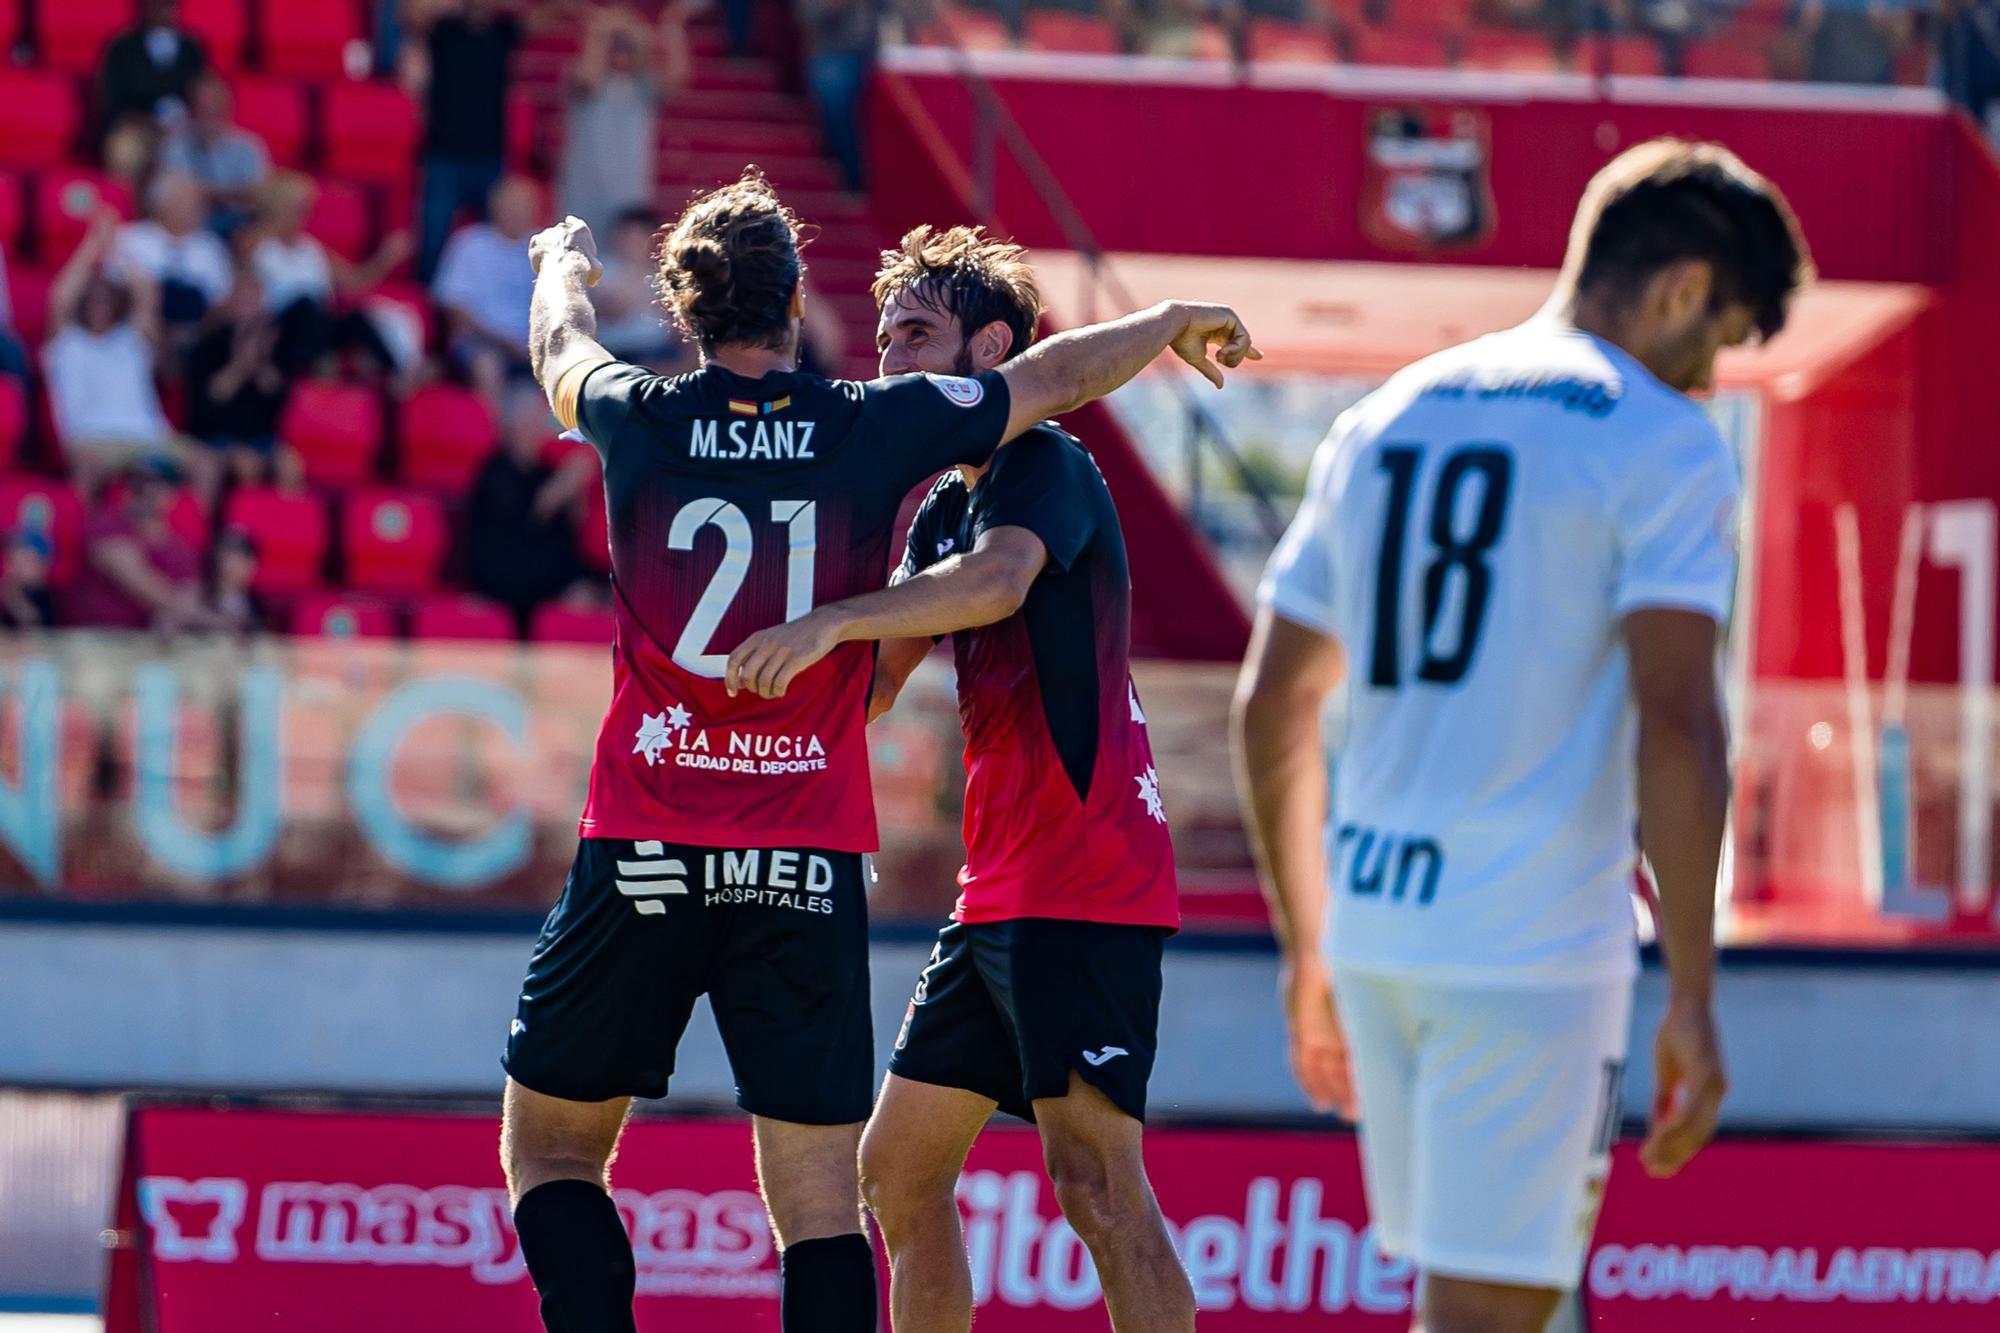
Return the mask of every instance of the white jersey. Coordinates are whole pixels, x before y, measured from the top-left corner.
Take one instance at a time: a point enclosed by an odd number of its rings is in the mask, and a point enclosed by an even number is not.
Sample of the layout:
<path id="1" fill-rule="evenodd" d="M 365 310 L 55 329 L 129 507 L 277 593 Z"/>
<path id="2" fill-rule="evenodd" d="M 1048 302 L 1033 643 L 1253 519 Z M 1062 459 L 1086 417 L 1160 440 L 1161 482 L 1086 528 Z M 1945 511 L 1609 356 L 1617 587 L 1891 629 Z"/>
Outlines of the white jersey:
<path id="1" fill-rule="evenodd" d="M 1539 320 L 1441 353 L 1407 368 L 1342 416 L 1318 451 L 1302 507 L 1272 559 L 1259 595 L 1280 617 L 1335 638 L 1345 647 L 1349 712 L 1328 833 L 1328 952 L 1336 965 L 1447 982 L 1550 984 L 1628 976 L 1636 969 L 1630 891 L 1636 856 L 1636 724 L 1619 621 L 1637 607 L 1686 608 L 1724 620 L 1733 590 L 1738 475 L 1730 452 L 1700 408 L 1607 341 Z"/>

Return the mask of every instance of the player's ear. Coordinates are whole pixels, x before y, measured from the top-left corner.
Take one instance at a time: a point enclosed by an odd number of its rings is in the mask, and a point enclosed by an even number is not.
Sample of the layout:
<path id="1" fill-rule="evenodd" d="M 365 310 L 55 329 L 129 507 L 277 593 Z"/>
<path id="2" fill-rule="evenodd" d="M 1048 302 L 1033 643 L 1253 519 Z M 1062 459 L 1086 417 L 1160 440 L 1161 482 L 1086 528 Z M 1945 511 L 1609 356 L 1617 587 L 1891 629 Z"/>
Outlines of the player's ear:
<path id="1" fill-rule="evenodd" d="M 1706 260 L 1690 258 L 1678 261 L 1661 270 L 1655 281 L 1653 296 L 1656 311 L 1664 326 L 1671 329 L 1683 329 L 1708 313 L 1714 285 L 1714 271 Z"/>
<path id="2" fill-rule="evenodd" d="M 1011 328 L 1003 321 L 995 320 L 984 326 L 973 335 L 972 348 L 974 362 L 984 368 L 996 366 L 1006 360 L 1012 349 L 1013 337 Z"/>
<path id="3" fill-rule="evenodd" d="M 789 318 L 795 321 L 802 319 L 804 315 L 803 281 L 794 285 L 789 304 Z"/>

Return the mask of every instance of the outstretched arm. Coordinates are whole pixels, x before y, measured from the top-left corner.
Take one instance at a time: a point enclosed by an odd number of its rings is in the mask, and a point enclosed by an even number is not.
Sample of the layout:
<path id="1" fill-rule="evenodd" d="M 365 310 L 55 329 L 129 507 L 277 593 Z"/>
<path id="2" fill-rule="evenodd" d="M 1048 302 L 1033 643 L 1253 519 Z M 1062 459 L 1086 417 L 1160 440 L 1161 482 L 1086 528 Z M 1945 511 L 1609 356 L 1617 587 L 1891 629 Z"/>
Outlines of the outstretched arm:
<path id="1" fill-rule="evenodd" d="M 1129 381 L 1166 350 L 1170 349 L 1218 387 L 1224 382 L 1221 371 L 1261 357 L 1242 322 L 1229 307 L 1171 300 L 1124 318 L 1062 333 L 1036 345 L 999 368 L 1009 387 L 1010 411 L 1005 438 L 1010 440 L 1047 418 L 1061 414 L 1107 394 Z M 1209 347 L 1217 348 L 1211 363 Z"/>
<path id="2" fill-rule="evenodd" d="M 891 587 L 816 608 L 802 618 L 752 634 L 731 654 L 724 679 L 731 695 L 745 689 L 767 698 L 782 697 L 792 681 L 843 642 L 928 637 L 1000 621 L 1018 610 L 1049 557 L 1042 540 L 1025 528 L 1009 526 L 990 529 L 981 535 L 973 551 L 946 559 Z"/>
<path id="3" fill-rule="evenodd" d="M 596 313 L 587 292 L 603 274 L 588 225 L 572 216 L 536 235 L 530 242 L 529 257 L 536 274 L 530 309 L 529 353 L 532 370 L 564 427 L 574 429 L 576 425 L 576 396 L 588 367 L 614 359 L 595 339 Z"/>
<path id="4" fill-rule="evenodd" d="M 1318 948 L 1327 894 L 1322 835 L 1328 809 L 1326 761 L 1318 720 L 1327 695 L 1339 684 L 1345 665 L 1338 641 L 1281 617 L 1267 607 L 1259 611 L 1232 707 L 1233 754 L 1238 794 L 1281 956 L 1281 997 L 1287 1016 L 1290 1058 L 1295 1078 L 1317 1110 L 1336 1110 L 1353 1121 L 1356 1109 L 1344 1038 L 1337 1021 L 1330 975 Z"/>

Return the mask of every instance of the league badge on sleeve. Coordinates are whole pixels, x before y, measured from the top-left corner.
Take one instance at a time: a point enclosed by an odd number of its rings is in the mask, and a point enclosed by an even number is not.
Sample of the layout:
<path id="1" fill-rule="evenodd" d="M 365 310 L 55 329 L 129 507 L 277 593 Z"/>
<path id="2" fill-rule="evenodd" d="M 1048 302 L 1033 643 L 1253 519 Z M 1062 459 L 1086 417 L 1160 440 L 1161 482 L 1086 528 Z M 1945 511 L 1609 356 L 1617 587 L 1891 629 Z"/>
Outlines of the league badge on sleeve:
<path id="1" fill-rule="evenodd" d="M 925 378 L 952 403 L 963 408 L 971 408 L 979 404 L 984 399 L 984 385 L 976 379 L 926 373 Z"/>
<path id="2" fill-rule="evenodd" d="M 1490 138 L 1484 114 L 1472 108 L 1401 105 L 1370 110 L 1361 204 L 1361 226 L 1371 240 L 1386 249 L 1418 253 L 1468 249 L 1484 243 L 1493 233 L 1495 218 L 1490 181 Z"/>

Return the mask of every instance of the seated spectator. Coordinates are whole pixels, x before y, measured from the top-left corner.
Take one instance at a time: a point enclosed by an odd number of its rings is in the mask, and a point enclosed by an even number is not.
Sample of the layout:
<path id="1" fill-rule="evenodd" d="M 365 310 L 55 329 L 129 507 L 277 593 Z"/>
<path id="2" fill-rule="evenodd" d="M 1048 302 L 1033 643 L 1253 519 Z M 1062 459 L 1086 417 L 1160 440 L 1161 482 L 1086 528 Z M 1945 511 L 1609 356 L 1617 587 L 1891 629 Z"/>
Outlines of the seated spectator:
<path id="1" fill-rule="evenodd" d="M 169 332 L 188 332 L 228 295 L 235 270 L 228 248 L 216 234 L 205 227 L 207 201 L 202 185 L 191 175 L 178 172 L 157 173 L 147 193 L 147 217 L 121 227 L 114 243 L 111 268 L 122 275 L 141 274 L 158 290 L 161 320 Z"/>
<path id="2" fill-rule="evenodd" d="M 143 630 L 151 628 L 171 633 L 187 629 L 225 629 L 227 624 L 204 604 L 198 558 L 167 520 L 175 495 L 172 469 L 153 461 L 129 467 L 121 486 L 109 487 L 88 521 L 85 565 L 68 599 L 66 623 L 103 628 Z"/>
<path id="3" fill-rule="evenodd" d="M 4 564 L 0 564 L 0 627 L 19 629 L 47 628 L 55 624 L 54 604 L 48 586 L 48 579 L 53 560 L 53 545 L 44 532 L 31 528 L 24 528 L 11 535 L 5 549 Z"/>
<path id="4" fill-rule="evenodd" d="M 1806 76 L 1813 81 L 1884 85 L 1893 81 L 1896 57 L 1908 35 L 1907 15 L 1895 12 L 1879 0 L 1869 0 L 1863 4 L 1828 4 L 1826 0 L 1803 0 L 1796 20 L 1806 43 Z"/>
<path id="5" fill-rule="evenodd" d="M 280 172 L 271 179 L 262 196 L 257 238 L 249 249 L 251 264 L 263 292 L 265 307 L 278 320 L 279 338 L 276 356 L 278 366 L 289 378 L 317 368 L 329 356 L 348 351 L 358 352 L 379 374 L 394 372 L 397 363 L 379 332 L 362 312 L 337 310 L 339 298 L 358 295 L 377 285 L 412 253 L 412 240 L 407 230 L 389 233 L 366 263 L 355 264 L 332 252 L 305 229 L 318 194 L 315 183 L 300 172 Z"/>
<path id="6" fill-rule="evenodd" d="M 603 235 L 624 212 L 652 204 L 657 164 L 655 127 L 660 103 L 686 86 L 689 68 L 686 0 L 677 0 L 663 9 L 657 32 L 624 5 L 592 10 L 580 55 L 567 72 L 568 104 L 558 189 L 561 211 L 584 220 Z"/>
<path id="7" fill-rule="evenodd" d="M 277 443 L 277 428 L 287 391 L 287 379 L 277 364 L 278 324 L 266 307 L 263 290 L 253 271 L 244 270 L 225 303 L 217 308 L 188 355 L 186 369 L 187 423 L 192 436 L 224 456 L 228 473 L 244 485 L 270 481 L 293 487 L 303 478 L 298 458 Z"/>
<path id="8" fill-rule="evenodd" d="M 119 225 L 117 215 L 107 208 L 95 218 L 85 239 L 55 279 L 50 296 L 49 323 L 54 332 L 42 354 L 47 387 L 58 439 L 79 487 L 90 495 L 108 477 L 136 459 L 182 462 L 206 494 L 212 492 L 215 470 L 173 430 L 165 415 L 154 378 L 159 335 L 156 289 L 143 271 L 128 272 L 116 281 L 103 271 Z"/>
<path id="9" fill-rule="evenodd" d="M 210 613 L 221 620 L 227 629 L 239 633 L 253 633 L 267 626 L 267 608 L 252 587 L 258 571 L 258 556 L 254 537 L 241 527 L 229 527 L 219 536 L 211 552 L 210 579 L 206 606 Z"/>
<path id="10" fill-rule="evenodd" d="M 599 318 L 597 340 L 615 357 L 665 372 L 675 363 L 688 357 L 685 346 L 666 321 L 658 293 L 654 252 L 655 216 L 649 209 L 633 209 L 621 215 L 610 230 L 601 257 L 604 273 L 590 294 Z"/>
<path id="11" fill-rule="evenodd" d="M 194 82 L 208 65 L 202 43 L 180 27 L 178 0 L 142 0 L 140 22 L 113 39 L 105 49 L 97 78 L 105 132 L 129 123 L 153 126 L 169 124 L 183 115 Z"/>
<path id="12" fill-rule="evenodd" d="M 878 10 L 876 0 L 798 0 L 800 26 L 806 43 L 806 83 L 819 109 L 827 144 L 841 167 L 848 188 L 859 191 L 863 183 L 860 119 L 861 101 L 877 45 Z"/>
<path id="13" fill-rule="evenodd" d="M 557 427 L 540 392 L 523 385 L 509 392 L 502 421 L 502 444 L 480 469 L 467 504 L 467 551 L 469 580 L 475 590 L 513 610 L 524 634 L 536 606 L 566 593 L 581 581 L 584 573 L 577 549 L 577 520 L 583 489 L 596 473 L 595 454 L 586 449 L 556 465 L 550 461 L 550 449 Z"/>
<path id="14" fill-rule="evenodd" d="M 496 186 L 488 204 L 491 221 L 462 228 L 447 243 L 432 292 L 448 323 L 448 344 L 455 367 L 496 404 L 507 381 L 530 375 L 527 348 L 528 320 L 534 277 L 527 258 L 527 245 L 542 213 L 541 190 L 531 178 L 510 175 Z"/>
<path id="15" fill-rule="evenodd" d="M 203 75 L 192 88 L 190 115 L 171 130 L 159 152 L 160 170 L 191 174 L 208 192 L 210 207 L 209 224 L 222 234 L 231 235 L 252 217 L 258 192 L 270 174 L 269 156 L 263 141 L 256 134 L 233 123 L 233 95 L 226 81 L 213 73 Z"/>

